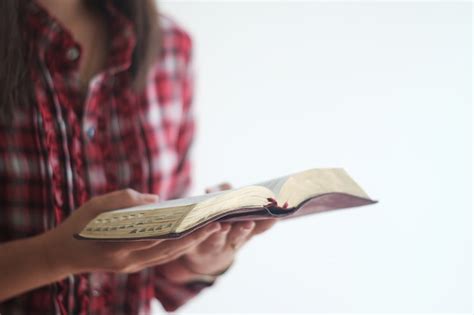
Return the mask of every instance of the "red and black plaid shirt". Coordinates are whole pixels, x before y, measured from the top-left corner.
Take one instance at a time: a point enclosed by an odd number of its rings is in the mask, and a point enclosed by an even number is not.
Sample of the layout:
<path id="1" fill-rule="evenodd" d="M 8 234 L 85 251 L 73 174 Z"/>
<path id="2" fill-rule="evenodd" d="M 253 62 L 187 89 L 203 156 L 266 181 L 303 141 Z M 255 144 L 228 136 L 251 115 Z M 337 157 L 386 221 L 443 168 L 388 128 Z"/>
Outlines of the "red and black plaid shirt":
<path id="1" fill-rule="evenodd" d="M 190 67 L 191 55 L 191 39 L 184 31 L 168 18 L 161 16 L 162 46 L 156 62 L 150 70 L 145 90 L 139 94 L 132 89 L 129 69 L 135 42 L 133 25 L 109 3 L 108 15 L 111 38 L 111 48 L 107 67 L 91 81 L 86 101 L 81 96 L 78 81 L 78 67 L 81 57 L 81 49 L 69 32 L 37 4 L 32 3 L 29 8 L 25 33 L 39 60 L 38 66 L 31 69 L 36 101 L 29 106 L 16 108 L 13 121 L 0 124 L 0 243 L 40 234 L 58 225 L 72 212 L 93 196 L 128 187 L 143 192 L 153 192 L 165 200 L 184 195 L 190 184 L 190 166 L 188 151 L 193 138 L 194 122 L 191 110 L 192 86 Z M 173 284 L 163 278 L 157 269 L 150 268 L 134 274 L 95 273 L 70 276 L 62 281 L 34 290 L 0 304 L 0 314 L 149 314 L 151 298 L 157 297 L 167 310 L 174 310 L 199 292 L 199 287 Z"/>

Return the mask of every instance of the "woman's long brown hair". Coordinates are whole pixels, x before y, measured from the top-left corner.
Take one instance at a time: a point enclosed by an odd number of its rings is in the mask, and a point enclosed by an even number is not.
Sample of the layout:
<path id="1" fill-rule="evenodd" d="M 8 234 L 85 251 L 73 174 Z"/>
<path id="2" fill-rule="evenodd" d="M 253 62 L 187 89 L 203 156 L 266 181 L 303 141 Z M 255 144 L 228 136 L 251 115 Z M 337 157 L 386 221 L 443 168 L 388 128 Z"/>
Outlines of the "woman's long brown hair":
<path id="1" fill-rule="evenodd" d="M 0 0 L 0 120 L 9 119 L 15 106 L 26 106 L 33 101 L 33 91 L 32 84 L 29 74 L 29 69 L 35 62 L 35 53 L 28 50 L 28 46 L 25 42 L 22 35 L 27 3 L 33 0 Z M 153 0 L 111 0 L 121 13 L 131 20 L 135 27 L 137 43 L 132 58 L 132 65 L 130 70 L 134 80 L 134 87 L 138 89 L 143 88 L 146 80 L 147 70 L 156 57 L 159 50 L 160 36 L 157 10 Z M 88 5 L 94 6 L 103 11 L 104 1 L 90 0 L 83 0 L 88 2 Z"/>

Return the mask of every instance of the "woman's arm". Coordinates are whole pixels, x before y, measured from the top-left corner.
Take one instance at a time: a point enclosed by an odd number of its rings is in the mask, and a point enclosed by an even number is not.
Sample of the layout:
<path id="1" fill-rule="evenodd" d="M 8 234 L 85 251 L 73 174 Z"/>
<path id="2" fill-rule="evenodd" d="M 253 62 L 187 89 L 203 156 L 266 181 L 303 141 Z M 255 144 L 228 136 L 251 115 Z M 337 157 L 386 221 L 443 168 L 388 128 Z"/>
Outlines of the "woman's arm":
<path id="1" fill-rule="evenodd" d="M 128 189 L 93 198 L 78 209 L 66 220 L 56 228 L 43 234 L 31 238 L 8 242 L 0 245 L 0 302 L 30 290 L 62 279 L 71 274 L 99 271 L 129 273 L 139 271 L 151 265 L 163 264 L 176 259 L 205 240 L 221 228 L 219 223 L 211 224 L 187 236 L 177 240 L 160 240 L 133 242 L 106 242 L 77 240 L 72 235 L 81 231 L 83 227 L 99 213 L 109 210 L 156 202 L 157 195 L 142 194 Z"/>
<path id="2" fill-rule="evenodd" d="M 47 258 L 45 245 L 46 241 L 44 235 L 8 242 L 0 245 L 0 279 L 0 302 L 14 296 L 34 288 L 58 281 L 64 278 L 69 274 L 66 268 L 51 268 L 51 265 Z"/>

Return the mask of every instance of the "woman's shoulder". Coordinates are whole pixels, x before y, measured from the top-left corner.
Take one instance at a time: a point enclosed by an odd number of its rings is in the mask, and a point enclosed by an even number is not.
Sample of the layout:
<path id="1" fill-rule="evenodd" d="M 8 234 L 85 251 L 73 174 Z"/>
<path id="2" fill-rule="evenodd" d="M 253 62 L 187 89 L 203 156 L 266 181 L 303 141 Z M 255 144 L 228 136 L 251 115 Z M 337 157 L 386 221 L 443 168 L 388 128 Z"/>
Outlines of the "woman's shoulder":
<path id="1" fill-rule="evenodd" d="M 190 59 L 192 48 L 192 38 L 189 32 L 178 22 L 173 18 L 167 15 L 160 13 L 159 16 L 160 31 L 161 43 L 161 47 L 162 53 L 168 53 L 177 54 L 186 59 Z"/>

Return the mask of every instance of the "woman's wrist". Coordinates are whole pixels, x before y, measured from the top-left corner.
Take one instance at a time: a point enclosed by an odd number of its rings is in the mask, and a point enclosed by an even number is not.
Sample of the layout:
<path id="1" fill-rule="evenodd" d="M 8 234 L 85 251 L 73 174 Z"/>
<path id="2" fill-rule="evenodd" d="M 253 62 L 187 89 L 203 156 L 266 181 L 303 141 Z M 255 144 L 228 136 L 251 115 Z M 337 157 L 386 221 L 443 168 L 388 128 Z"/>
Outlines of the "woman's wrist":
<path id="1" fill-rule="evenodd" d="M 40 257 L 42 257 L 43 263 L 46 267 L 54 276 L 60 279 L 74 273 L 72 266 L 66 261 L 71 258 L 69 254 L 59 247 L 59 244 L 54 243 L 54 236 L 52 235 L 53 231 L 50 231 L 35 237 L 34 242 L 38 243 L 36 247 L 40 250 Z"/>
<path id="2" fill-rule="evenodd" d="M 232 266 L 234 262 L 234 258 L 233 257 L 232 261 L 223 268 L 222 267 L 218 269 L 210 271 L 206 270 L 206 271 L 199 270 L 196 266 L 192 266 L 187 259 L 184 256 L 180 258 L 182 265 L 190 272 L 197 275 L 216 278 L 221 275 L 222 275 L 228 271 Z"/>
<path id="3" fill-rule="evenodd" d="M 216 281 L 219 276 L 223 274 L 229 269 L 232 264 L 220 269 L 216 272 L 212 273 L 211 272 L 205 273 L 200 270 L 194 270 L 193 267 L 186 263 L 185 259 L 182 256 L 181 258 L 163 265 L 156 266 L 155 269 L 162 278 L 172 283 L 185 285 L 198 283 L 201 284 L 206 284 L 206 286 L 212 285 Z"/>

